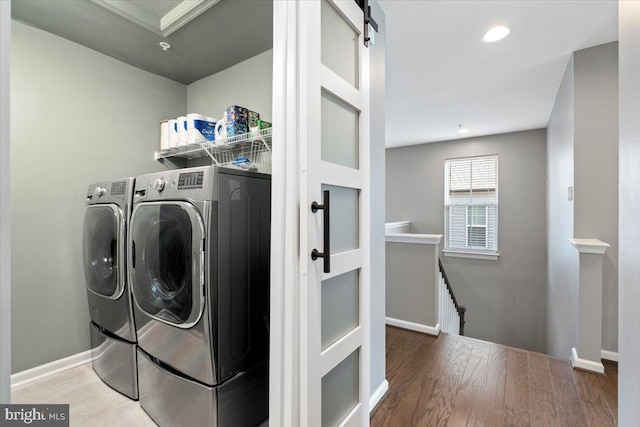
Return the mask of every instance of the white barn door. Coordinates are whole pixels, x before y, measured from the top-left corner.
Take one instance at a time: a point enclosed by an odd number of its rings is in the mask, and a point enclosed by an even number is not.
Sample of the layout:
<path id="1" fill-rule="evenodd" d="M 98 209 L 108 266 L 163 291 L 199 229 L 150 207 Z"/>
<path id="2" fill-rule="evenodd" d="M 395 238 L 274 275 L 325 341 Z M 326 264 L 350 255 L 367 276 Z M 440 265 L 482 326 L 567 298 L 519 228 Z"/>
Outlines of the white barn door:
<path id="1" fill-rule="evenodd" d="M 370 359 L 369 314 L 369 205 L 369 54 L 363 39 L 364 14 L 354 0 L 275 0 L 274 5 L 274 114 L 273 215 L 272 254 L 280 254 L 281 258 L 272 260 L 271 383 L 270 424 L 281 426 L 363 426 L 369 423 Z"/>
<path id="2" fill-rule="evenodd" d="M 301 321 L 301 422 L 308 426 L 368 425 L 369 413 L 369 281 L 368 256 L 369 204 L 368 199 L 369 163 L 369 93 L 368 49 L 363 44 L 363 13 L 353 0 L 336 1 L 321 0 L 300 2 L 300 123 L 301 175 L 300 179 Z"/>

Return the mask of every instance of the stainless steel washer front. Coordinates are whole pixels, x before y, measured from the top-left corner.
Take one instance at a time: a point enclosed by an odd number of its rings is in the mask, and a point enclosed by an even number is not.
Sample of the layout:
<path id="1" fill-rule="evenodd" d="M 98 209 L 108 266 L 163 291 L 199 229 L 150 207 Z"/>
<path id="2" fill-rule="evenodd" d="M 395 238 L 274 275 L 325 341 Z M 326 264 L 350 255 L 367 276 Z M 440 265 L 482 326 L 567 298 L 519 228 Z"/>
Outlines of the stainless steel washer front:
<path id="1" fill-rule="evenodd" d="M 90 185 L 87 192 L 86 201 L 87 205 L 83 225 L 83 263 L 87 296 L 91 321 L 89 326 L 94 370 L 112 388 L 133 399 L 138 399 L 136 352 L 136 336 L 130 292 L 127 280 L 127 270 L 126 241 L 133 196 L 135 178 L 126 178 Z"/>

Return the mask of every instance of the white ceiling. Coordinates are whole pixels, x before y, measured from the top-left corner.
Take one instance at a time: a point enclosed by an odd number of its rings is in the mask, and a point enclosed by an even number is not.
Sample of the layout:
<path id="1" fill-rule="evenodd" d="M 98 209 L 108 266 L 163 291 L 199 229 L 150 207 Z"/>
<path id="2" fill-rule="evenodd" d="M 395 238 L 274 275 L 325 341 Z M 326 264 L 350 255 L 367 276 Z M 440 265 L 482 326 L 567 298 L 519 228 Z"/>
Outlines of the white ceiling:
<path id="1" fill-rule="evenodd" d="M 409 145 L 546 127 L 559 85 L 572 52 L 589 47 L 617 40 L 618 1 L 432 1 L 380 0 L 386 14 L 387 38 L 386 61 L 387 90 L 386 147 Z M 481 37 L 491 27 L 499 24 L 509 26 L 512 32 L 504 40 L 491 44 L 482 43 Z M 467 135 L 458 134 L 458 124 L 471 130 Z"/>

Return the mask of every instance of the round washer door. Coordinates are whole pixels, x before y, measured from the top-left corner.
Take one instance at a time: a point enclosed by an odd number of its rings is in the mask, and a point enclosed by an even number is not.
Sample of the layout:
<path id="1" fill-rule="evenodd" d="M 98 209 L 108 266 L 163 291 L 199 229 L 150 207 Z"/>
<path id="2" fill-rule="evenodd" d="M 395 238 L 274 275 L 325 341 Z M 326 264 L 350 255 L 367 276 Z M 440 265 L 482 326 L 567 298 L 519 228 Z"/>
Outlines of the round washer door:
<path id="1" fill-rule="evenodd" d="M 124 232 L 122 226 L 122 213 L 117 205 L 109 204 L 105 205 L 94 205 L 88 206 L 85 213 L 83 231 L 83 264 L 87 288 L 94 293 L 112 299 L 117 299 L 122 295 L 124 288 L 123 284 L 124 272 L 121 267 L 123 260 Z"/>
<path id="2" fill-rule="evenodd" d="M 135 207 L 131 221 L 130 274 L 132 294 L 137 307 L 153 318 L 178 327 L 187 328 L 192 326 L 200 319 L 204 306 L 204 274 L 203 270 L 204 254 L 204 229 L 202 219 L 194 206 L 186 202 L 144 202 Z"/>

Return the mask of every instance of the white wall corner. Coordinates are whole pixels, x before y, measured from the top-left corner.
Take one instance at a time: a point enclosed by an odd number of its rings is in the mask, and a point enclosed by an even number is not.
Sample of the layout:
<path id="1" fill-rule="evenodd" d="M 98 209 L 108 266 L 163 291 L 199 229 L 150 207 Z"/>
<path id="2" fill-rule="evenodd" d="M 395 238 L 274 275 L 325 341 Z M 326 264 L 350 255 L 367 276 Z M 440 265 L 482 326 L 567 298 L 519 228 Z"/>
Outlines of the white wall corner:
<path id="1" fill-rule="evenodd" d="M 392 326 L 423 333 L 435 336 L 438 336 L 441 330 L 440 324 L 439 323 L 434 326 L 430 326 L 416 323 L 393 318 L 386 317 L 386 324 Z"/>
<path id="2" fill-rule="evenodd" d="M 602 363 L 579 358 L 575 347 L 571 349 L 571 359 L 570 357 L 571 364 L 574 369 L 579 369 L 600 374 L 604 374 L 604 367 Z"/>
<path id="3" fill-rule="evenodd" d="M 609 361 L 618 362 L 618 354 L 619 353 L 607 350 L 602 349 L 604 350 L 601 350 L 601 359 L 603 359 Z"/>
<path id="4" fill-rule="evenodd" d="M 410 221 L 399 221 L 395 222 L 389 222 L 385 223 L 385 229 L 386 233 L 409 233 L 410 231 Z"/>
<path id="5" fill-rule="evenodd" d="M 611 245 L 598 239 L 576 238 L 569 238 L 569 242 L 581 253 L 598 254 L 603 255 L 607 249 Z"/>
<path id="6" fill-rule="evenodd" d="M 62 359 L 57 360 L 23 371 L 11 375 L 11 388 L 13 388 L 27 384 L 47 377 L 92 362 L 91 349 L 83 352 L 72 355 Z"/>
<path id="7" fill-rule="evenodd" d="M 373 393 L 370 398 L 369 407 L 370 413 L 374 413 L 373 412 L 382 400 L 384 396 L 385 396 L 389 389 L 389 382 L 385 379 Z"/>

